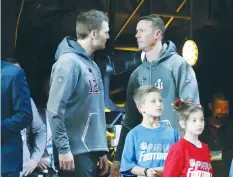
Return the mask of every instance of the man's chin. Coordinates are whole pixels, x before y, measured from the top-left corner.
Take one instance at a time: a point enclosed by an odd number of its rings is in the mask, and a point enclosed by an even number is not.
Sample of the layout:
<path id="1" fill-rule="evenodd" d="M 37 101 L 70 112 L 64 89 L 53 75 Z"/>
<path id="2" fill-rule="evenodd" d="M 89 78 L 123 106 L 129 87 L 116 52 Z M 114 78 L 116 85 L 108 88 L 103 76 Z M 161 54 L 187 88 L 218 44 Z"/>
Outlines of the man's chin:
<path id="1" fill-rule="evenodd" d="M 103 46 L 99 46 L 97 50 L 99 51 L 100 50 L 104 50 L 106 46 L 105 45 Z"/>
<path id="2" fill-rule="evenodd" d="M 143 47 L 139 46 L 138 45 L 138 49 L 142 51 L 143 51 Z"/>
<path id="3" fill-rule="evenodd" d="M 225 115 L 217 115 L 216 118 L 218 120 L 222 120 L 227 118 L 229 116 Z"/>

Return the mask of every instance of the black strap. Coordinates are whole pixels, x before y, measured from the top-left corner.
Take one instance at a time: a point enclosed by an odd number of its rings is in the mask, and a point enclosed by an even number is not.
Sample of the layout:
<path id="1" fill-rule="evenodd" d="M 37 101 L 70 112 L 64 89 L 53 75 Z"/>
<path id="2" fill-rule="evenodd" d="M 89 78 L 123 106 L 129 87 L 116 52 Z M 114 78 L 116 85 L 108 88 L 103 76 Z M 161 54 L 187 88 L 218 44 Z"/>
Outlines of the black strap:
<path id="1" fill-rule="evenodd" d="M 147 170 L 150 168 L 145 168 L 144 171 L 145 176 L 148 177 L 147 174 Z"/>

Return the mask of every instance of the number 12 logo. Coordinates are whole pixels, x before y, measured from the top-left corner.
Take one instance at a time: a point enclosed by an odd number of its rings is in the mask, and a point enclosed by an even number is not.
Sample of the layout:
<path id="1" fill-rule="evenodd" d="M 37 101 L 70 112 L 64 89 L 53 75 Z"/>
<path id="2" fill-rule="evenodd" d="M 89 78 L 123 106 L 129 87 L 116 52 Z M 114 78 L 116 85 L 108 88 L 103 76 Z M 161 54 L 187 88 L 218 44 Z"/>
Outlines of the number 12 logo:
<path id="1" fill-rule="evenodd" d="M 90 80 L 92 79 L 90 79 L 88 80 L 89 84 L 89 93 L 99 93 L 99 91 L 97 83 L 95 79 Z"/>

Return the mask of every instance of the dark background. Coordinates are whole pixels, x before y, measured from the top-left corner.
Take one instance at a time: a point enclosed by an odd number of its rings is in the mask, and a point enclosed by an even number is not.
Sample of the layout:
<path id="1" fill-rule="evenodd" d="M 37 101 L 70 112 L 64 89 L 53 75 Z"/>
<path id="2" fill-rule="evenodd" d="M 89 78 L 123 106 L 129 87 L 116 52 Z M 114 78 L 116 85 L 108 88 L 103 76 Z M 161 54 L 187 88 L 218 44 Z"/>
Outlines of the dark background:
<path id="1" fill-rule="evenodd" d="M 16 24 L 22 1 L 18 0 L 1 0 L 1 59 L 17 54 L 17 57 L 23 69 L 25 69 L 32 96 L 38 107 L 45 107 L 47 99 L 44 88 L 44 83 L 49 77 L 52 65 L 54 62 L 54 56 L 57 46 L 65 36 L 71 36 L 75 37 L 75 20 L 79 12 L 94 8 L 108 12 L 109 8 L 109 0 L 25 0 L 19 24 L 17 43 L 17 48 L 14 47 Z M 233 47 L 232 43 L 233 39 L 233 0 L 193 0 L 193 39 L 197 44 L 199 51 L 199 57 L 197 63 L 193 67 L 196 73 L 199 85 L 201 102 L 205 106 L 214 91 L 221 91 L 226 93 L 232 101 L 233 95 Z M 181 4 L 182 0 L 152 0 L 150 7 L 147 0 L 145 1 L 130 23 L 117 40 L 113 43 L 114 36 L 112 38 L 109 43 L 105 53 L 112 55 L 112 53 L 119 53 L 119 51 L 110 50 L 112 46 L 136 46 L 135 33 L 136 24 L 138 19 L 141 15 L 147 15 L 150 13 L 174 13 L 178 6 Z M 180 53 L 185 40 L 189 37 L 189 28 L 187 20 L 175 19 L 168 28 L 164 39 L 174 41 L 177 47 Z M 115 14 L 116 22 L 110 26 L 111 34 L 115 35 L 137 4 L 139 0 L 117 0 L 115 7 L 116 12 Z M 187 4 L 181 10 L 179 14 L 184 15 L 189 13 Z M 162 18 L 166 23 L 170 18 Z M 121 83 L 116 81 L 115 86 Z M 128 81 L 124 82 L 124 86 Z M 125 96 L 124 91 L 122 96 Z"/>

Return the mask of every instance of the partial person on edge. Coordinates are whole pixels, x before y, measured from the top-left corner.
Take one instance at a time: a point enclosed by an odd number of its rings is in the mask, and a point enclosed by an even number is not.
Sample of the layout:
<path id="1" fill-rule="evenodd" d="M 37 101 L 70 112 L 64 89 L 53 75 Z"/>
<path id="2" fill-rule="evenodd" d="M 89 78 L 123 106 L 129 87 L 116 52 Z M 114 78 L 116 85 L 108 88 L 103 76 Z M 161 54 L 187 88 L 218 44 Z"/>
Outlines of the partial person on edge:
<path id="1" fill-rule="evenodd" d="M 45 125 L 42 120 L 39 114 L 36 106 L 32 98 L 30 98 L 32 109 L 33 119 L 31 124 L 26 128 L 21 131 L 21 134 L 23 142 L 23 169 L 20 173 L 20 176 L 30 176 L 36 168 L 44 152 L 46 141 L 46 130 Z M 6 61 L 18 67 L 21 67 L 16 58 L 12 57 L 13 58 L 7 58 Z"/>
<path id="2" fill-rule="evenodd" d="M 31 105 L 30 98 L 30 94 L 24 71 L 23 69 L 12 64 L 5 62 L 1 60 L 1 107 L 1 177 L 19 177 L 22 170 L 23 164 L 23 146 L 21 134 L 21 130 L 22 130 L 31 124 L 33 118 Z"/>

